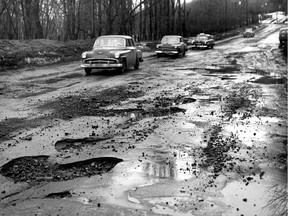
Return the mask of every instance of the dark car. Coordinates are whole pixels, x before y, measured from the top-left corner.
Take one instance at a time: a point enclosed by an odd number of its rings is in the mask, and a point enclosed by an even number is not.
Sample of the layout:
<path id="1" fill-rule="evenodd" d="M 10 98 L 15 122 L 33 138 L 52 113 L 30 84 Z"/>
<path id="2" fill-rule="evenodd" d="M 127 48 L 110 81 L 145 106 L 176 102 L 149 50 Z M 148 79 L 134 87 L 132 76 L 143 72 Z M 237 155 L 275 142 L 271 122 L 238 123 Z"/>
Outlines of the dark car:
<path id="1" fill-rule="evenodd" d="M 282 48 L 287 49 L 287 41 L 288 27 L 284 28 L 281 28 L 279 32 L 279 47 Z"/>
<path id="2" fill-rule="evenodd" d="M 215 41 L 212 35 L 203 33 L 201 33 L 197 35 L 191 43 L 191 47 L 192 49 L 197 48 L 210 48 L 212 49 L 214 47 L 215 43 Z"/>
<path id="3" fill-rule="evenodd" d="M 156 49 L 157 58 L 158 57 L 160 57 L 164 55 L 172 55 L 177 56 L 181 54 L 183 56 L 185 56 L 186 51 L 188 50 L 187 47 L 186 43 L 184 41 L 182 36 L 176 35 L 167 35 L 163 37 L 161 41 L 161 44 L 157 44 Z"/>
<path id="4" fill-rule="evenodd" d="M 90 74 L 93 69 L 117 69 L 121 72 L 123 72 L 128 68 L 134 66 L 135 70 L 139 68 L 139 62 L 143 62 L 141 50 L 137 49 L 133 40 L 132 37 L 123 35 L 107 35 L 105 36 L 101 36 L 97 38 L 93 46 L 93 50 L 82 53 L 82 62 L 81 67 L 85 69 L 86 74 Z"/>
<path id="5" fill-rule="evenodd" d="M 252 28 L 249 28 L 245 30 L 242 35 L 243 35 L 244 38 L 248 38 L 256 36 L 255 35 L 255 33 Z"/>

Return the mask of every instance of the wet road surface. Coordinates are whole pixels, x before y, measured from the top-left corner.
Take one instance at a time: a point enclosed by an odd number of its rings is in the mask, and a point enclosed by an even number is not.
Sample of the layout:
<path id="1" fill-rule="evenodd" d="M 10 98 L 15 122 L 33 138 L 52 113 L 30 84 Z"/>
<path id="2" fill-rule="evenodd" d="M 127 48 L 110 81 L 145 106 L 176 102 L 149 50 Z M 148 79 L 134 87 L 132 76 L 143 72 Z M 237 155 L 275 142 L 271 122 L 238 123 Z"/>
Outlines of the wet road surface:
<path id="1" fill-rule="evenodd" d="M 146 58 L 139 70 L 130 69 L 124 74 L 120 75 L 112 71 L 96 71 L 89 77 L 79 67 L 79 62 L 34 69 L 27 69 L 7 72 L 1 75 L 1 97 L 0 114 L 1 119 L 0 174 L 0 206 L 2 215 L 170 215 L 279 215 L 285 211 L 287 175 L 287 93 L 286 57 L 278 47 L 278 25 L 271 25 L 258 31 L 255 38 L 246 39 L 239 37 L 217 45 L 211 50 L 189 50 L 185 57 Z"/>

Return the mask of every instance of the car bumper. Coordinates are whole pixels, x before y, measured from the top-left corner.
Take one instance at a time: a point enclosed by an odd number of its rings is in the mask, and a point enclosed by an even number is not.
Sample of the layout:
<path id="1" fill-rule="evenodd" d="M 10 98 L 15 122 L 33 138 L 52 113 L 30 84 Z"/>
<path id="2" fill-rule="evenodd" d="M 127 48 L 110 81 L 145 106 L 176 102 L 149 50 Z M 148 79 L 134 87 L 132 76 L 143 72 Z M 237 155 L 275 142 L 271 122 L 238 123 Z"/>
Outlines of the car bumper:
<path id="1" fill-rule="evenodd" d="M 208 48 L 209 45 L 207 44 L 192 44 L 191 47 L 194 48 Z"/>
<path id="2" fill-rule="evenodd" d="M 123 66 L 123 64 L 119 64 L 121 63 L 117 64 L 81 64 L 81 67 L 84 68 L 93 68 L 95 69 L 100 68 L 98 69 L 103 68 L 122 68 Z"/>
<path id="3" fill-rule="evenodd" d="M 101 59 L 97 60 L 98 59 L 92 59 L 94 60 L 86 61 L 82 61 L 81 66 L 83 68 L 92 68 L 96 69 L 107 68 L 121 68 L 123 67 L 123 63 L 122 63 L 117 60 L 117 61 L 113 59 L 114 60 L 108 59 L 110 60 L 104 59 L 106 60 Z"/>
<path id="4" fill-rule="evenodd" d="M 158 54 L 174 55 L 175 55 L 179 53 L 176 49 L 175 51 L 173 50 L 166 50 L 168 51 L 164 50 L 156 50 L 155 52 Z"/>

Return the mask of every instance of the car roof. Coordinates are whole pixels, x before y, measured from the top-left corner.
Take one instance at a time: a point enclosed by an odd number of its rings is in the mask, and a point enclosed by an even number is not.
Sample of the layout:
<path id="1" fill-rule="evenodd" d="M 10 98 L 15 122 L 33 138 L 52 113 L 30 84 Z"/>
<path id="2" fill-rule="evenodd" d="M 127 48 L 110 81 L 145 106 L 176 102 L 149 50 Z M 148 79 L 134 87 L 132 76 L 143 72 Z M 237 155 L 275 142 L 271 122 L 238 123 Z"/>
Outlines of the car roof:
<path id="1" fill-rule="evenodd" d="M 281 28 L 280 30 L 288 30 L 288 27 L 283 27 L 285 28 Z"/>
<path id="2" fill-rule="evenodd" d="M 131 39 L 133 37 L 126 35 L 105 35 L 101 36 L 98 37 L 100 37 L 104 38 L 102 37 L 106 38 L 115 37 L 119 37 L 127 39 Z"/>
<path id="3" fill-rule="evenodd" d="M 165 35 L 162 37 L 181 37 L 183 36 L 177 35 Z"/>
<path id="4" fill-rule="evenodd" d="M 210 34 L 200 33 L 195 36 L 212 36 Z"/>

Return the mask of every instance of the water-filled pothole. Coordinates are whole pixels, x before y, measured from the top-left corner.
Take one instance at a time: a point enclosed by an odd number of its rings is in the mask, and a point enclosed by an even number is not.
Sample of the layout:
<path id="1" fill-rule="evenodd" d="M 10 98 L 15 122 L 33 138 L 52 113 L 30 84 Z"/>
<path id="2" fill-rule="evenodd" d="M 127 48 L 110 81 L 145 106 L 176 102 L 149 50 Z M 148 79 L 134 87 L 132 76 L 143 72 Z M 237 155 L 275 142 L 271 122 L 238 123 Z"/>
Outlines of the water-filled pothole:
<path id="1" fill-rule="evenodd" d="M 262 77 L 254 81 L 250 81 L 254 83 L 265 84 L 283 84 L 287 83 L 287 78 L 285 77 L 275 77 L 266 76 Z"/>
<path id="2" fill-rule="evenodd" d="M 2 166 L 1 169 L 0 174 L 6 177 L 10 178 L 15 182 L 26 182 L 32 184 L 39 182 L 46 181 L 61 181 L 70 180 L 81 177 L 89 177 L 93 175 L 97 175 L 105 173 L 109 171 L 115 167 L 118 163 L 123 161 L 122 159 L 111 157 L 104 157 L 96 158 L 64 164 L 60 164 L 49 161 L 49 156 L 45 155 L 39 156 L 27 156 L 14 159 Z"/>

